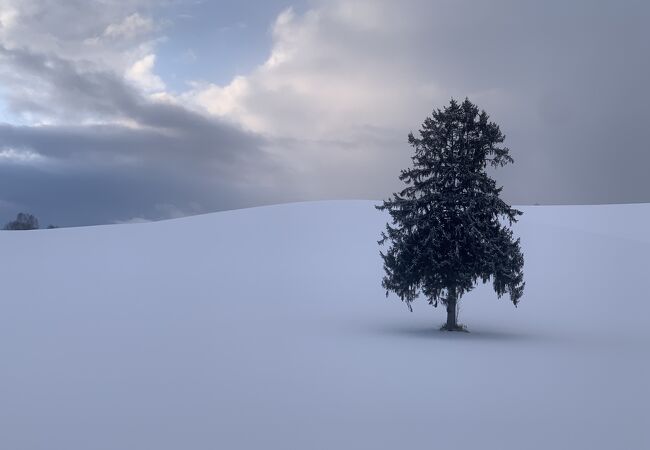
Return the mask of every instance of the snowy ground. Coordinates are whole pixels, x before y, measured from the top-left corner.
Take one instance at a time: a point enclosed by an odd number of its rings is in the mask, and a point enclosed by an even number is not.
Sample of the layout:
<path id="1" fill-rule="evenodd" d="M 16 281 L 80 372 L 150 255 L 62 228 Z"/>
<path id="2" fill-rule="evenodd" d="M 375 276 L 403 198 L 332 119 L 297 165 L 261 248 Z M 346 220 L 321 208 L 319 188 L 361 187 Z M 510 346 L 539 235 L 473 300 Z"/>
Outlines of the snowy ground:
<path id="1" fill-rule="evenodd" d="M 380 286 L 381 266 L 376 240 L 387 218 L 372 208 L 373 202 L 344 201 L 294 204 L 234 211 L 156 223 L 22 232 L 0 232 L 0 450 L 425 449 L 650 449 L 650 366 L 648 346 L 650 342 L 650 205 L 528 207 L 516 229 L 522 238 L 527 289 L 518 309 L 483 286 L 464 298 L 460 318 L 472 334 L 437 332 L 445 312 L 418 301 L 412 314 L 395 298 L 386 299 Z"/>

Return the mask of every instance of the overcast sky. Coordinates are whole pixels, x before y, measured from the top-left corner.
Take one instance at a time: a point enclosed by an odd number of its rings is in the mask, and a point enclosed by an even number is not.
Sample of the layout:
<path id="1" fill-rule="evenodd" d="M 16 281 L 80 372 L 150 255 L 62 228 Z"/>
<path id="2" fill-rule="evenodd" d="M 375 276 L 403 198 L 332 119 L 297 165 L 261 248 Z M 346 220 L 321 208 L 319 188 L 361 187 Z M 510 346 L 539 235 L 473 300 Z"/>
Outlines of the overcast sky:
<path id="1" fill-rule="evenodd" d="M 271 1 L 129 0 L 0 0 L 0 222 L 6 222 L 19 211 L 33 212 L 44 224 L 75 225 L 150 220 L 284 201 L 345 198 L 382 199 L 401 187 L 396 176 L 409 162 L 408 131 L 415 131 L 432 109 L 466 96 L 487 111 L 506 135 L 515 163 L 496 172 L 507 199 L 515 203 L 594 203 L 650 201 L 650 145 L 646 133 L 650 122 L 650 4 L 646 1 L 540 0 L 536 1 L 388 0 Z"/>

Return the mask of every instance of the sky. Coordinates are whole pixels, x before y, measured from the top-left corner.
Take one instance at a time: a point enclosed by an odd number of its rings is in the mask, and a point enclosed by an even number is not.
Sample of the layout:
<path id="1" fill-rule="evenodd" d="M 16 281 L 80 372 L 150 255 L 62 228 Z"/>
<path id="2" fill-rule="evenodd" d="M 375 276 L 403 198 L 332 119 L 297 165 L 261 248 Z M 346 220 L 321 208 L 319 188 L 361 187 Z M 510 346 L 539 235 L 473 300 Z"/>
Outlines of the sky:
<path id="1" fill-rule="evenodd" d="M 280 202 L 327 199 L 381 199 L 400 189 L 399 170 L 409 165 L 412 150 L 405 139 L 436 108 L 467 96 L 500 125 L 516 163 L 494 172 L 507 200 L 516 204 L 562 204 L 650 202 L 650 147 L 646 131 L 650 118 L 650 28 L 650 6 L 646 1 L 408 0 L 203 1 L 197 0 L 0 0 L 0 223 L 23 211 L 33 213 L 45 224 L 64 226 L 147 221 Z"/>

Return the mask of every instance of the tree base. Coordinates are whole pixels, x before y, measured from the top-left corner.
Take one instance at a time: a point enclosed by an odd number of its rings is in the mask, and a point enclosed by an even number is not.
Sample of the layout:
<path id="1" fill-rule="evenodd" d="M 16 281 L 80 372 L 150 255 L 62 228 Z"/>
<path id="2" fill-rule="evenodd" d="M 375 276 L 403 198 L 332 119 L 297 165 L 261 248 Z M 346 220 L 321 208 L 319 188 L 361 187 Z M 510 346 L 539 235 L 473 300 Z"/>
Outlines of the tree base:
<path id="1" fill-rule="evenodd" d="M 458 332 L 462 332 L 469 333 L 469 331 L 466 326 L 462 324 L 458 324 L 452 328 L 448 328 L 447 324 L 445 324 L 439 329 L 442 331 Z"/>

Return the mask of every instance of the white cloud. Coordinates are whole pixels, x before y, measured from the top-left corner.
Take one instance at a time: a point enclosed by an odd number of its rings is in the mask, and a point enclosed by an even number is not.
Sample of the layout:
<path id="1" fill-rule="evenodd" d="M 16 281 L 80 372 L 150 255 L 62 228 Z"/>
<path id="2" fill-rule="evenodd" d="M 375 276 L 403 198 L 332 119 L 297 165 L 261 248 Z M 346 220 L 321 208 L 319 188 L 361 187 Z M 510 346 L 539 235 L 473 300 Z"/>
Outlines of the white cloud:
<path id="1" fill-rule="evenodd" d="M 236 122 L 248 130 L 265 135 L 272 140 L 268 150 L 292 169 L 305 196 L 375 197 L 393 182 L 395 169 L 409 162 L 406 153 L 398 150 L 408 131 L 419 123 L 435 103 L 446 95 L 437 85 L 430 72 L 417 69 L 411 55 L 401 53 L 406 20 L 392 20 L 391 14 L 396 17 L 408 14 L 387 6 L 388 12 L 373 2 L 364 1 L 351 4 L 343 0 L 324 3 L 300 15 L 289 9 L 278 16 L 272 28 L 272 49 L 266 61 L 249 74 L 236 77 L 225 86 L 206 83 L 195 84 L 183 97 L 184 101 L 210 114 Z M 363 181 L 352 181 L 356 173 Z"/>
<path id="2" fill-rule="evenodd" d="M 162 220 L 176 219 L 203 213 L 205 209 L 202 205 L 194 201 L 189 203 L 184 207 L 179 207 L 178 205 L 167 203 L 161 203 L 154 205 L 153 209 L 155 212 L 155 219 L 149 219 L 138 216 L 123 220 L 117 220 L 113 222 L 116 224 L 129 224 L 148 223 L 153 221 Z"/>
<path id="3" fill-rule="evenodd" d="M 11 29 L 15 22 L 18 15 L 17 11 L 11 7 L 0 2 L 0 28 L 4 31 Z"/>
<path id="4" fill-rule="evenodd" d="M 154 68 L 156 57 L 154 54 L 148 54 L 135 62 L 132 66 L 127 69 L 125 76 L 127 80 L 128 80 L 146 92 L 164 91 L 165 85 L 161 78 L 154 74 L 153 70 Z"/>
<path id="5" fill-rule="evenodd" d="M 103 34 L 106 37 L 116 39 L 132 39 L 136 36 L 152 32 L 154 28 L 154 23 L 152 19 L 148 17 L 143 17 L 137 12 L 126 17 L 120 22 L 108 25 Z"/>
<path id="6" fill-rule="evenodd" d="M 39 153 L 29 149 L 20 149 L 9 147 L 0 148 L 0 164 L 4 163 L 15 164 L 35 164 L 44 162 L 47 159 Z"/>
<path id="7" fill-rule="evenodd" d="M 348 137 L 363 127 L 402 128 L 413 124 L 413 120 L 427 111 L 440 92 L 427 72 L 413 70 L 413 62 L 399 54 L 390 54 L 403 29 L 394 25 L 372 2 L 358 2 L 351 6 L 348 2 L 336 1 L 298 16 L 290 9 L 279 15 L 273 27 L 273 46 L 269 58 L 251 74 L 237 77 L 227 86 L 208 84 L 198 85 L 186 95 L 207 112 L 236 120 L 248 129 L 275 137 L 318 138 Z M 385 52 L 367 51 L 370 40 L 380 46 L 389 42 Z"/>
<path id="8" fill-rule="evenodd" d="M 117 220 L 112 223 L 117 224 L 123 225 L 122 224 L 128 225 L 135 224 L 148 223 L 152 222 L 152 220 L 140 217 L 134 217 L 129 219 L 123 220 Z"/>
<path id="9" fill-rule="evenodd" d="M 0 67 L 0 83 L 7 105 L 4 115 L 13 123 L 21 122 L 32 123 L 79 123 L 79 115 L 90 114 L 80 120 L 99 122 L 103 119 L 109 121 L 116 118 L 103 116 L 97 111 L 70 111 L 66 102 L 59 101 L 66 97 L 74 97 L 82 88 L 84 80 L 88 74 L 113 73 L 130 81 L 132 85 L 144 93 L 159 92 L 166 88 L 159 74 L 154 74 L 155 48 L 160 36 L 155 35 L 159 28 L 152 17 L 143 11 L 150 11 L 151 0 L 124 0 L 116 1 L 94 0 L 71 0 L 64 2 L 56 0 L 0 0 L 0 52 L 4 52 L 4 58 Z M 80 87 L 75 90 L 70 85 L 60 86 L 61 80 L 49 76 L 64 67 L 71 73 L 78 74 Z M 37 57 L 45 60 L 39 73 L 33 69 L 26 75 L 26 65 L 35 63 Z M 12 59 L 11 54 L 33 55 L 32 61 Z M 24 67 L 15 66 L 22 61 Z"/>

